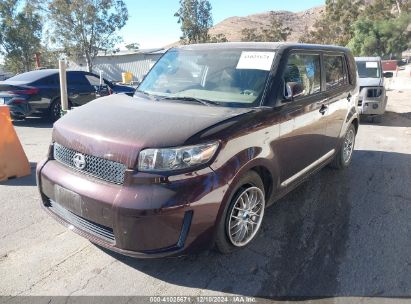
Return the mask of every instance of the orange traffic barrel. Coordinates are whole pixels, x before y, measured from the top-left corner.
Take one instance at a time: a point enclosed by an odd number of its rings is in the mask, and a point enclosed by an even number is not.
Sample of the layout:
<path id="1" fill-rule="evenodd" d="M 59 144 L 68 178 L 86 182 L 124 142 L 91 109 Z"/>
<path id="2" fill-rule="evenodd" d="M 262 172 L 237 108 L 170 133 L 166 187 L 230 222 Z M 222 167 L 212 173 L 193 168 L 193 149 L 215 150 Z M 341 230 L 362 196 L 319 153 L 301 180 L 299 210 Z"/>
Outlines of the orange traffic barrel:
<path id="1" fill-rule="evenodd" d="M 8 107 L 4 105 L 0 105 L 0 182 L 10 178 L 26 176 L 31 174 L 30 164 L 14 129 L 11 119 Z"/>

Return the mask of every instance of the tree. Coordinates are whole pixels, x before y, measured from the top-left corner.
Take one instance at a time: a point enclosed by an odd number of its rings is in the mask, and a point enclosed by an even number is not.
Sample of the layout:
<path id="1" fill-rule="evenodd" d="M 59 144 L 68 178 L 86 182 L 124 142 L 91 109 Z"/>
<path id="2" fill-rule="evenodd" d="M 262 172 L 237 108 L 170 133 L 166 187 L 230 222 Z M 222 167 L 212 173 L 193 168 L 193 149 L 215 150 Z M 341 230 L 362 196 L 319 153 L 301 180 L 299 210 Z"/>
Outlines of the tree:
<path id="1" fill-rule="evenodd" d="M 270 17 L 269 24 L 260 28 L 259 30 L 256 28 L 246 28 L 242 30 L 242 41 L 267 42 L 282 41 L 286 41 L 289 35 L 291 34 L 292 30 L 284 25 L 277 17 L 274 12 L 270 12 Z"/>
<path id="2" fill-rule="evenodd" d="M 257 28 L 243 28 L 241 32 L 242 37 L 241 40 L 245 42 L 251 41 L 252 42 L 259 42 L 263 41 L 263 37 L 261 33 L 262 32 L 259 32 Z"/>
<path id="3" fill-rule="evenodd" d="M 182 43 L 203 43 L 209 41 L 210 38 L 208 34 L 209 29 L 211 28 L 213 23 L 211 10 L 212 8 L 210 2 L 207 0 L 180 0 L 180 7 L 178 11 L 173 15 L 178 18 L 178 22 L 181 26 L 182 35 L 180 38 Z"/>
<path id="4" fill-rule="evenodd" d="M 64 57 L 64 55 L 62 51 L 61 50 L 51 49 L 47 47 L 44 45 L 42 45 L 39 52 L 40 57 L 40 61 L 41 67 L 46 68 L 52 68 L 50 69 L 58 68 L 58 62 L 60 58 Z"/>
<path id="5" fill-rule="evenodd" d="M 386 58 L 390 58 L 394 55 L 399 55 L 405 50 L 411 46 L 411 34 L 407 29 L 407 28 L 411 22 L 411 14 L 402 13 L 398 18 L 382 19 L 374 21 L 369 19 L 361 19 L 356 22 L 353 27 L 354 31 L 354 35 L 348 45 L 356 56 L 380 56 Z"/>
<path id="6" fill-rule="evenodd" d="M 125 48 L 128 50 L 138 50 L 140 45 L 138 44 L 140 43 L 132 43 L 125 45 Z"/>
<path id="7" fill-rule="evenodd" d="M 372 20 L 388 19 L 400 16 L 403 12 L 405 13 L 411 10 L 411 0 L 374 0 L 367 6 L 366 10 L 363 11 L 362 16 Z"/>
<path id="8" fill-rule="evenodd" d="M 284 26 L 282 22 L 278 19 L 274 12 L 270 12 L 270 21 L 269 25 L 261 29 L 264 41 L 286 41 L 289 35 L 291 34 L 292 30 L 288 27 Z"/>
<path id="9" fill-rule="evenodd" d="M 11 72 L 18 73 L 31 70 L 34 66 L 34 53 L 39 52 L 42 32 L 41 16 L 37 12 L 34 6 L 30 2 L 26 2 L 18 13 L 18 10 L 20 4 L 18 0 L 5 0 L 0 2 L 0 40 L 1 52 L 5 55 L 4 59 L 5 63 L 5 68 Z"/>
<path id="10" fill-rule="evenodd" d="M 125 4 L 123 0 L 49 0 L 47 10 L 48 17 L 54 25 L 52 32 L 54 40 L 63 47 L 66 53 L 71 57 L 84 56 L 87 63 L 88 69 L 91 72 L 93 68 L 93 63 L 95 58 L 100 51 L 107 52 L 113 50 L 114 46 L 121 41 L 118 31 L 125 25 L 128 19 L 128 12 Z"/>
<path id="11" fill-rule="evenodd" d="M 207 42 L 212 43 L 219 43 L 228 42 L 228 40 L 226 36 L 224 34 L 220 33 L 219 34 L 211 36 L 209 38 Z"/>
<path id="12" fill-rule="evenodd" d="M 357 20 L 361 13 L 361 8 L 364 4 L 364 0 L 326 0 L 326 5 L 325 14 L 318 20 L 314 24 L 314 29 L 300 39 L 301 42 L 327 44 L 333 44 L 345 46 L 353 36 L 352 24 Z"/>

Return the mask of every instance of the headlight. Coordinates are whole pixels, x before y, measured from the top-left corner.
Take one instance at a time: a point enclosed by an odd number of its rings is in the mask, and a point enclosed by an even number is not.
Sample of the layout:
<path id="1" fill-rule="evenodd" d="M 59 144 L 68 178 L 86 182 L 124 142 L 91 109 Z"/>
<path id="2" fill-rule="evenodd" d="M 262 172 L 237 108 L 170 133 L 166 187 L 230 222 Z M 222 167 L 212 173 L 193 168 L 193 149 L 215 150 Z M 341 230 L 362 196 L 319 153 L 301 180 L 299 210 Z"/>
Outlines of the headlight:
<path id="1" fill-rule="evenodd" d="M 147 172 L 158 171 L 172 171 L 185 169 L 201 165 L 206 163 L 214 156 L 219 144 L 218 142 L 214 142 L 205 144 L 173 148 L 153 149 L 145 149 L 140 152 L 138 162 L 138 170 Z"/>

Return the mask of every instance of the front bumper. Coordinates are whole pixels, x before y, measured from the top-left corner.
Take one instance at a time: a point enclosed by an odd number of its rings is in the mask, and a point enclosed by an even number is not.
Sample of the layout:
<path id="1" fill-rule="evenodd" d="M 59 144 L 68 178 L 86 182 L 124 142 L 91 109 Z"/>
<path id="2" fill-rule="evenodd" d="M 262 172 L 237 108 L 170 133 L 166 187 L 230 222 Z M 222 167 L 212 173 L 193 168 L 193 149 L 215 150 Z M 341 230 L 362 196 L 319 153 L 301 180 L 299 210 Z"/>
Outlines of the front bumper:
<path id="1" fill-rule="evenodd" d="M 365 115 L 381 115 L 385 113 L 387 103 L 387 99 L 386 92 L 384 87 L 366 87 L 361 90 L 359 95 L 358 104 L 358 109 L 360 114 Z"/>
<path id="2" fill-rule="evenodd" d="M 39 164 L 37 170 L 38 185 L 45 210 L 60 222 L 70 229 L 97 244 L 108 249 L 125 255 L 142 258 L 148 258 L 183 255 L 187 253 L 208 248 L 212 245 L 216 219 L 221 203 L 218 199 L 215 173 L 209 168 L 205 168 L 197 172 L 173 177 L 166 181 L 150 177 L 129 171 L 124 185 L 117 185 L 102 181 L 75 171 L 53 160 L 49 160 Z"/>

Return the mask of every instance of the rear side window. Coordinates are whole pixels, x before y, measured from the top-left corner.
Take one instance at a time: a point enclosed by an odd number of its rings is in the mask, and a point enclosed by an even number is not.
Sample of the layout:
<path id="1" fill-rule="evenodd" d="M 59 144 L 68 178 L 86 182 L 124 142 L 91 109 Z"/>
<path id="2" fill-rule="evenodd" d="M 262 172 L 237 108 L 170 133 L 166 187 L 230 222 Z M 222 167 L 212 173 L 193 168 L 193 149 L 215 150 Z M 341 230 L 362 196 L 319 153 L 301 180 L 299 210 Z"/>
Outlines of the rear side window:
<path id="1" fill-rule="evenodd" d="M 54 74 L 56 75 L 49 76 L 39 80 L 35 82 L 35 85 L 39 85 L 50 86 L 58 85 L 59 83 L 59 76 L 58 74 Z"/>
<path id="2" fill-rule="evenodd" d="M 290 55 L 288 59 L 284 78 L 286 86 L 285 91 L 285 97 L 290 96 L 294 97 L 305 96 L 317 93 L 321 91 L 321 79 L 320 56 L 319 54 L 301 54 L 295 53 Z"/>
<path id="3" fill-rule="evenodd" d="M 348 79 L 347 72 L 345 66 L 345 61 L 343 56 L 339 55 L 325 55 L 324 58 L 325 76 L 326 84 L 326 88 L 329 89 L 337 88 L 342 86 L 348 84 Z"/>

